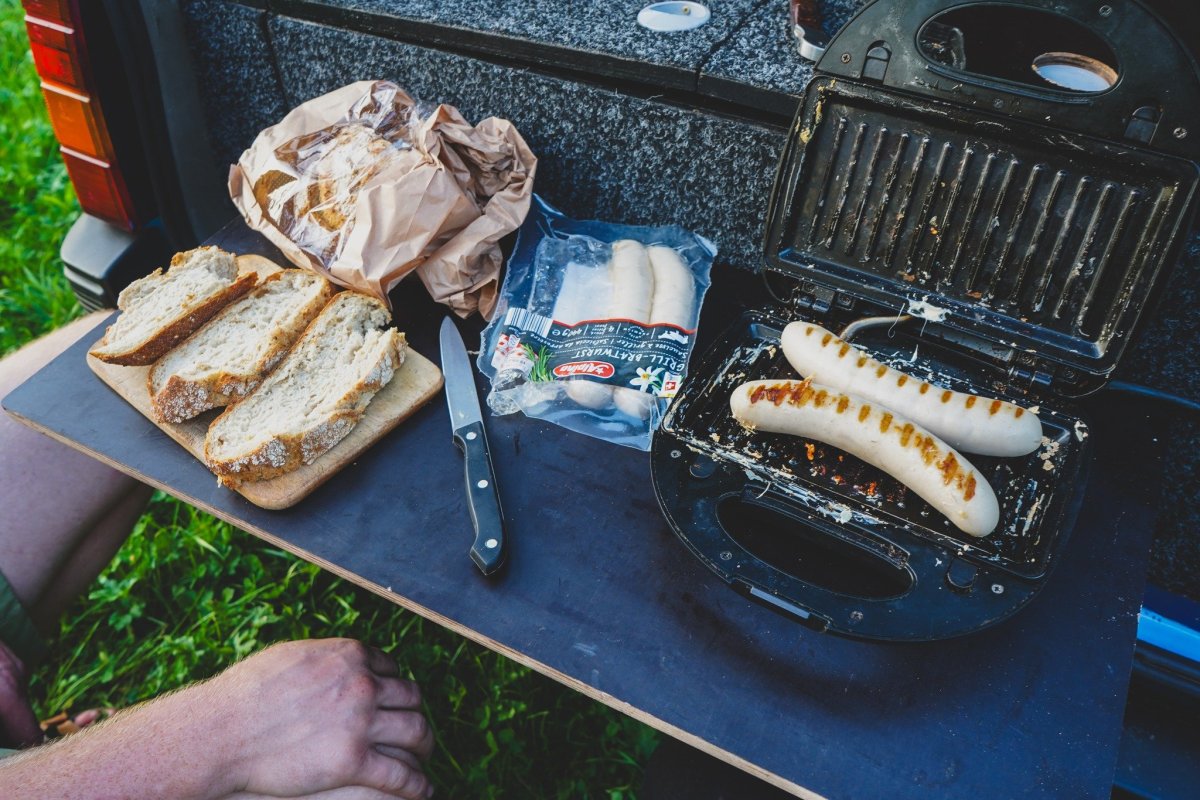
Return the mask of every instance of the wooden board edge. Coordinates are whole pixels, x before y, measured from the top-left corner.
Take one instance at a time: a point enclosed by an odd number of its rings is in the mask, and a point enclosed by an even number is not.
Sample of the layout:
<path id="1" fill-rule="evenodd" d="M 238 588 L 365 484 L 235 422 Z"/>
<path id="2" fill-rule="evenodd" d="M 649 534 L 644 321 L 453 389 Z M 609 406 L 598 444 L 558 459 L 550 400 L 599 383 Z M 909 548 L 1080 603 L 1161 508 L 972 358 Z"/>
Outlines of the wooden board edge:
<path id="1" fill-rule="evenodd" d="M 336 475 L 340 473 L 340 469 L 319 474 L 317 479 L 297 488 L 293 493 L 281 495 L 277 498 L 263 497 L 254 492 L 254 484 L 246 484 L 234 490 L 256 505 L 267 510 L 284 510 L 297 504 L 318 489 Z M 437 379 L 427 391 L 417 397 L 412 406 L 406 413 L 393 417 L 379 430 L 377 439 L 361 452 L 376 446 L 402 423 L 422 408 L 441 392 L 444 381 L 444 376 L 431 361 L 412 350 L 408 356 L 416 355 L 423 359 L 438 372 Z"/>
<path id="2" fill-rule="evenodd" d="M 232 489 L 253 504 L 266 510 L 285 510 L 299 503 L 340 471 L 341 468 L 315 473 L 315 478 L 274 496 L 269 490 L 281 486 L 273 481 L 290 480 L 294 473 L 267 481 L 246 483 Z M 431 380 L 426 390 L 415 399 L 412 405 L 405 413 L 389 418 L 378 430 L 373 441 L 362 448 L 361 453 L 373 447 L 403 422 L 423 407 L 441 391 L 444 384 L 444 376 L 433 361 L 410 348 L 393 381 L 406 366 L 427 372 Z M 189 442 L 176 425 L 159 423 L 151 417 L 146 410 L 129 401 L 109 380 L 109 370 L 114 366 L 97 359 L 89 353 L 86 357 L 87 365 L 97 378 L 154 426 L 178 444 L 183 451 L 207 467 L 202 456 L 192 451 Z M 343 442 L 339 442 L 335 447 L 322 456 L 328 456 Z M 309 468 L 313 465 L 304 465 L 301 469 Z"/>

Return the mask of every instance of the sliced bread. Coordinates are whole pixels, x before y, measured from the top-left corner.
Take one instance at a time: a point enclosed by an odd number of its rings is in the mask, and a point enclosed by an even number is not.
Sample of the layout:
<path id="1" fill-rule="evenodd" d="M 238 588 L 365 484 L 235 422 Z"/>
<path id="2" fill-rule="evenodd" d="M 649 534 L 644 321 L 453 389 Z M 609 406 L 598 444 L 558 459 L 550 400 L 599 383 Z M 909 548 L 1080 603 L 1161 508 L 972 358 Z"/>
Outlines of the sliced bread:
<path id="1" fill-rule="evenodd" d="M 205 460 L 224 485 L 235 486 L 243 482 L 271 479 L 310 463 L 345 438 L 361 417 L 374 394 L 389 382 L 404 359 L 407 345 L 401 332 L 386 327 L 391 317 L 382 302 L 354 292 L 341 292 L 329 302 L 276 369 L 247 398 L 229 407 L 210 425 L 205 442 Z"/>
<path id="2" fill-rule="evenodd" d="M 333 296 L 334 286 L 323 278 L 306 270 L 288 269 L 270 275 L 252 291 L 225 307 L 192 336 L 157 361 L 147 377 L 155 418 L 160 422 L 180 423 L 210 409 L 228 405 L 247 396 L 278 363 L 303 331 Z"/>
<path id="3" fill-rule="evenodd" d="M 122 312 L 90 354 L 107 363 L 130 366 L 143 366 L 151 364 L 191 334 L 226 305 L 252 288 L 258 279 L 253 272 L 239 277 L 234 255 L 211 245 L 175 255 L 166 274 L 160 269 L 128 286 L 118 298 L 118 307 Z"/>

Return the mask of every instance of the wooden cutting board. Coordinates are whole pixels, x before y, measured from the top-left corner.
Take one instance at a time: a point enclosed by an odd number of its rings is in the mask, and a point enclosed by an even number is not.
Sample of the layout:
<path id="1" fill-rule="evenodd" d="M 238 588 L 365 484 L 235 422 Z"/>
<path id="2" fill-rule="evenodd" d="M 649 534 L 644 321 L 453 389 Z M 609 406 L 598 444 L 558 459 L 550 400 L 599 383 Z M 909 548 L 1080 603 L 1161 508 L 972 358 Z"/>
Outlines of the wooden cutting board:
<path id="1" fill-rule="evenodd" d="M 257 506 L 273 510 L 288 508 L 303 499 L 440 392 L 443 382 L 442 374 L 436 365 L 410 348 L 403 363 L 390 382 L 374 396 L 361 420 L 348 436 L 314 462 L 275 479 L 244 484 L 235 490 Z M 154 422 L 147 382 L 150 367 L 127 367 L 108 364 L 88 355 L 88 365 L 95 374 L 148 419 L 202 462 L 205 436 L 208 426 L 223 409 L 217 409 L 181 424 Z M 255 254 L 236 258 L 241 272 L 256 271 L 263 277 L 282 268 Z"/>

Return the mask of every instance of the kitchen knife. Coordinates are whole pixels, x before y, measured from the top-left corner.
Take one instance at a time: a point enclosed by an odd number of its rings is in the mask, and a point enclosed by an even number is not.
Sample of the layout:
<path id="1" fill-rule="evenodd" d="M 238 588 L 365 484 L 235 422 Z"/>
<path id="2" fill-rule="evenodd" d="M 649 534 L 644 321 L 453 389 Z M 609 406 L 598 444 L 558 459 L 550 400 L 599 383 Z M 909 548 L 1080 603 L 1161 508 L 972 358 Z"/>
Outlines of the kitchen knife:
<path id="1" fill-rule="evenodd" d="M 470 552 L 471 558 L 486 576 L 501 568 L 505 555 L 503 517 L 498 495 L 471 364 L 462 338 L 451 319 L 446 317 L 440 329 L 441 361 L 454 441 L 465 454 L 465 473 L 468 505 L 476 536 Z"/>

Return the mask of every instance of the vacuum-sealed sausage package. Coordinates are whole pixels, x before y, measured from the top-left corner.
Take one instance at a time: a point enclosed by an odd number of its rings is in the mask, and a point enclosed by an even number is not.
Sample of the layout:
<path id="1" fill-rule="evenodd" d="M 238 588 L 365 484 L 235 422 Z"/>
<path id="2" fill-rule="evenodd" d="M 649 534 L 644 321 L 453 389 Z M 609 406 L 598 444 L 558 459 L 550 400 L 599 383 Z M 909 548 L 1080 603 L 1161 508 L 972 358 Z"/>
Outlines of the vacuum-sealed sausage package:
<path id="1" fill-rule="evenodd" d="M 712 242 L 679 226 L 647 227 L 570 219 L 535 195 L 528 217 L 520 229 L 491 324 L 484 331 L 478 365 L 493 385 L 486 401 L 494 413 L 502 415 L 521 412 L 594 437 L 648 451 L 652 435 L 684 377 L 716 248 Z"/>

